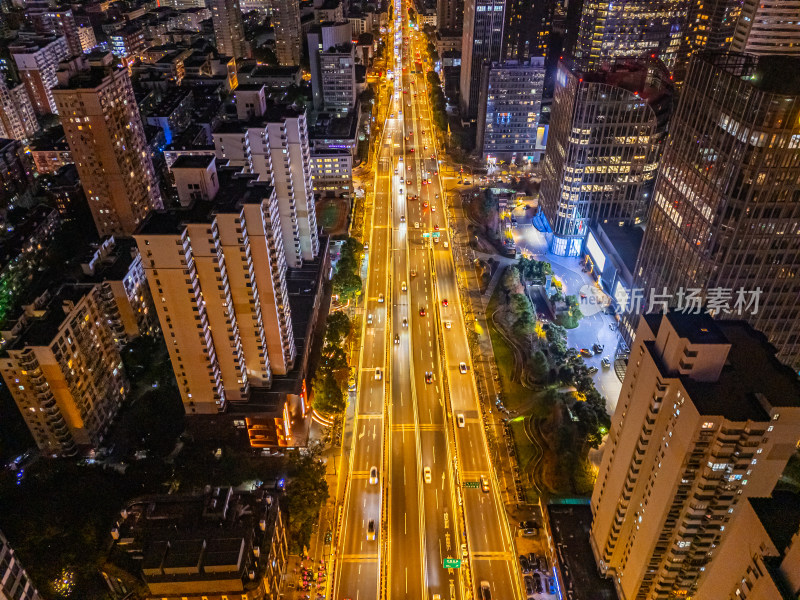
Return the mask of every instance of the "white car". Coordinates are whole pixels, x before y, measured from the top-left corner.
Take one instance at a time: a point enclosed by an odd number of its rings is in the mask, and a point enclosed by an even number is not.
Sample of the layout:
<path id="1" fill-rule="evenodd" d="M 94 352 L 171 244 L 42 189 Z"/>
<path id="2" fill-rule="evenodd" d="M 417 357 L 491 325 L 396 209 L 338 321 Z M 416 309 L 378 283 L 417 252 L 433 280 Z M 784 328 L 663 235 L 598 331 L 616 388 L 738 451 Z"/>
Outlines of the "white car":
<path id="1" fill-rule="evenodd" d="M 407 286 L 406 281 L 403 281 L 401 285 L 401 291 L 406 292 L 407 290 Z"/>
<path id="2" fill-rule="evenodd" d="M 459 428 L 464 428 L 465 426 L 465 418 L 463 414 L 459 413 L 458 415 L 457 413 L 457 424 Z"/>
<path id="3" fill-rule="evenodd" d="M 378 301 L 379 303 L 383 303 L 384 301 L 384 294 L 382 293 L 380 293 L 378 297 Z"/>
<path id="4" fill-rule="evenodd" d="M 449 243 L 446 241 L 444 241 L 443 245 L 445 249 L 449 248 Z"/>
<path id="5" fill-rule="evenodd" d="M 460 373 L 465 374 L 467 373 L 467 366 L 465 362 L 460 362 L 459 365 L 459 369 Z"/>
<path id="6" fill-rule="evenodd" d="M 445 321 L 444 323 L 445 329 L 451 329 L 452 325 L 451 321 Z"/>
<path id="7" fill-rule="evenodd" d="M 378 482 L 378 470 L 377 466 L 373 466 L 370 470 L 369 479 L 369 483 L 373 485 L 377 484 Z"/>
<path id="8" fill-rule="evenodd" d="M 382 371 L 380 368 L 376 368 L 375 373 L 375 380 L 381 380 L 382 378 Z"/>
<path id="9" fill-rule="evenodd" d="M 415 229 L 419 229 L 420 225 L 419 222 L 415 222 Z"/>
<path id="10" fill-rule="evenodd" d="M 423 471 L 424 481 L 426 484 L 430 484 L 432 480 L 431 471 L 430 467 L 426 466 Z"/>

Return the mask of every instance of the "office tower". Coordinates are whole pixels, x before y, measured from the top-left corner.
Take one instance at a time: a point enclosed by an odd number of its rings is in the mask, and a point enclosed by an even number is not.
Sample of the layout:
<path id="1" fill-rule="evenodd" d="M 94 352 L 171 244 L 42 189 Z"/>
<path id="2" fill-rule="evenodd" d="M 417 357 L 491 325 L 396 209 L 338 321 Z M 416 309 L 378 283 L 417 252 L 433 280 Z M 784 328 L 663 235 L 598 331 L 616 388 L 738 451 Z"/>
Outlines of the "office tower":
<path id="1" fill-rule="evenodd" d="M 127 71 L 113 67 L 111 53 L 97 54 L 90 59 L 83 55 L 63 65 L 58 73 L 59 84 L 53 91 L 63 127 L 99 234 L 131 236 L 150 211 L 161 207 L 160 193 L 145 138 L 142 122 Z"/>
<path id="2" fill-rule="evenodd" d="M 800 55 L 800 0 L 744 0 L 741 9 L 741 15 L 737 22 L 730 50 L 736 52 L 745 52 L 758 55 L 771 54 Z"/>
<path id="3" fill-rule="evenodd" d="M 800 115 L 800 59 L 795 57 L 728 54 L 703 54 L 693 57 L 671 126 L 656 184 L 647 227 L 634 272 L 634 288 L 642 288 L 644 296 L 641 310 L 647 310 L 655 292 L 672 294 L 669 305 L 677 305 L 681 290 L 697 290 L 698 297 L 716 297 L 717 312 L 730 309 L 745 318 L 778 348 L 778 358 L 800 369 L 800 286 L 797 275 L 800 264 L 800 150 L 798 122 Z M 637 315 L 628 314 L 620 331 L 630 340 Z M 746 303 L 735 308 L 742 298 Z"/>
<path id="4" fill-rule="evenodd" d="M 275 33 L 275 51 L 279 64 L 283 66 L 292 66 L 300 64 L 300 54 L 302 50 L 299 6 L 299 2 L 295 0 L 272 0 L 272 23 Z"/>
<path id="5" fill-rule="evenodd" d="M 259 176 L 259 180 L 269 182 L 275 189 L 280 209 L 284 251 L 289 266 L 294 268 L 302 266 L 303 261 L 313 260 L 319 253 L 319 244 L 313 192 L 311 161 L 305 113 L 285 108 L 272 110 L 255 122 L 248 124 L 233 123 L 220 127 L 213 135 L 217 158 L 229 165 L 240 167 Z"/>
<path id="6" fill-rule="evenodd" d="M 726 532 L 712 562 L 708 565 L 693 600 L 782 600 L 798 596 L 800 592 L 800 496 L 790 491 L 774 491 L 770 498 L 749 498 L 742 503 Z"/>
<path id="7" fill-rule="evenodd" d="M 230 185 L 222 185 L 213 202 L 198 201 L 187 209 L 154 214 L 136 238 L 187 414 L 207 414 L 225 411 L 227 402 L 247 402 L 250 387 L 269 387 L 273 373 L 284 374 L 292 368 L 296 354 L 286 284 L 286 264 L 277 195 L 269 183 L 258 181 L 255 175 L 236 177 Z"/>
<path id="8" fill-rule="evenodd" d="M 482 78 L 484 85 L 481 96 L 478 124 L 477 142 L 484 159 L 492 165 L 500 160 L 513 164 L 524 161 L 538 161 L 537 152 L 538 126 L 545 72 L 545 59 L 541 56 L 524 61 L 508 60 L 502 63 L 493 63 L 485 68 L 488 73 Z"/>
<path id="9" fill-rule="evenodd" d="M 460 106 L 462 117 L 473 118 L 477 116 L 483 71 L 484 66 L 500 60 L 503 46 L 503 29 L 505 14 L 505 0 L 465 0 L 460 79 Z"/>
<path id="10" fill-rule="evenodd" d="M 44 316 L 32 318 L 27 328 L 4 346 L 5 355 L 0 360 L 0 371 L 37 445 L 43 454 L 57 456 L 73 455 L 81 448 L 94 448 L 98 447 L 127 394 L 128 384 L 119 351 L 114 339 L 100 286 L 66 285 L 58 291 L 43 310 Z"/>
<path id="11" fill-rule="evenodd" d="M 686 22 L 689 0 L 664 0 L 658 3 L 647 0 L 633 0 L 626 2 L 611 2 L 607 0 L 584 0 L 575 58 L 577 64 L 584 70 L 600 68 L 606 61 L 624 57 L 638 58 L 652 56 L 659 57 L 671 71 L 677 58 Z"/>
<path id="12" fill-rule="evenodd" d="M 218 51 L 222 54 L 236 58 L 249 57 L 250 53 L 249 45 L 246 41 L 242 16 L 239 0 L 212 0 L 211 5 L 213 27 Z"/>
<path id="13" fill-rule="evenodd" d="M 721 537 L 737 518 L 740 507 L 748 498 L 769 496 L 800 439 L 800 384 L 791 369 L 779 363 L 766 339 L 743 321 L 715 321 L 707 314 L 692 315 L 673 312 L 647 315 L 640 322 L 591 501 L 593 520 L 590 540 L 600 571 L 613 578 L 621 600 L 656 600 L 694 596 L 700 578 L 717 555 Z"/>
<path id="14" fill-rule="evenodd" d="M 324 23 L 318 26 L 313 26 L 307 34 L 311 75 L 312 96 L 315 109 L 345 113 L 354 108 L 356 98 L 355 75 L 355 56 L 352 41 L 352 25 L 347 21 Z"/>
<path id="15" fill-rule="evenodd" d="M 51 9 L 44 15 L 48 20 L 50 29 L 58 36 L 64 36 L 71 57 L 81 53 L 83 50 L 81 43 L 78 25 L 72 10 L 71 6 L 63 6 Z"/>
<path id="16" fill-rule="evenodd" d="M 16 556 L 4 535 L 0 530 L 0 600 L 40 600 L 40 596 L 32 581 Z"/>
<path id="17" fill-rule="evenodd" d="M 503 34 L 503 42 L 502 59 L 524 61 L 532 57 L 547 57 L 556 0 L 508 0 L 505 12 L 505 22 Z"/>
<path id="18" fill-rule="evenodd" d="M 463 28 L 464 6 L 464 0 L 437 0 L 437 29 L 441 31 L 448 30 L 458 31 Z"/>
<path id="19" fill-rule="evenodd" d="M 674 70 L 674 79 L 677 84 L 683 83 L 692 54 L 704 51 L 729 51 L 741 12 L 742 6 L 741 0 L 690 0 L 686 26 L 679 53 Z"/>
<path id="20" fill-rule="evenodd" d="M 39 129 L 38 122 L 26 88 L 22 83 L 9 85 L 5 77 L 0 74 L 0 137 L 25 140 L 33 136 Z"/>
<path id="21" fill-rule="evenodd" d="M 540 200 L 542 209 L 552 228 L 551 251 L 557 255 L 578 256 L 590 225 L 597 223 L 636 225 L 645 222 L 656 176 L 656 170 L 672 106 L 673 92 L 668 73 L 660 61 L 652 58 L 649 62 L 621 60 L 600 70 L 584 72 L 568 70 L 563 63 L 559 64 L 544 162 Z"/>
<path id="22" fill-rule="evenodd" d="M 58 112 L 51 89 L 57 85 L 58 81 L 56 74 L 60 63 L 69 57 L 69 52 L 65 36 L 60 37 L 40 38 L 30 42 L 14 43 L 9 46 L 9 50 L 17 66 L 20 77 L 27 88 L 29 97 L 36 113 L 40 115 Z"/>

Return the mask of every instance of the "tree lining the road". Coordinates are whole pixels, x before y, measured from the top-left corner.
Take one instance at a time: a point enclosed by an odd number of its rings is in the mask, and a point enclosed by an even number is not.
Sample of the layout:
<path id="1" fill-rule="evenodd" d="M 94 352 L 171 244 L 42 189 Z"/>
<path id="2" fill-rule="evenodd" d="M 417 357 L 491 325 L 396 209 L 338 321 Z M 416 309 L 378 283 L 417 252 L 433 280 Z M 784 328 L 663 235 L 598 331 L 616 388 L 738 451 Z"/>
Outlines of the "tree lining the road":
<path id="1" fill-rule="evenodd" d="M 289 454 L 287 462 L 288 476 L 285 500 L 287 511 L 289 515 L 287 536 L 290 552 L 298 553 L 308 546 L 319 516 L 320 509 L 329 497 L 328 485 L 325 477 L 326 467 L 319 457 L 321 450 L 317 447 L 309 447 L 308 449 L 295 451 Z"/>
<path id="2" fill-rule="evenodd" d="M 549 451 L 546 462 L 549 466 L 542 471 L 546 480 L 539 483 L 554 493 L 585 493 L 591 489 L 587 482 L 589 449 L 598 447 L 610 425 L 605 399 L 596 389 L 588 367 L 578 351 L 567 346 L 567 335 L 565 327 L 557 323 L 537 321 L 534 307 L 525 291 L 528 277 L 540 281 L 552 272 L 550 265 L 541 261 L 533 261 L 523 258 L 515 265 L 508 266 L 502 276 L 498 293 L 500 300 L 493 319 L 495 326 L 504 329 L 504 337 L 515 349 L 515 362 L 522 362 L 522 368 L 516 368 L 516 375 L 522 384 L 532 390 L 531 395 L 538 389 L 531 412 L 540 416 L 539 434 Z"/>
<path id="3" fill-rule="evenodd" d="M 314 409 L 321 413 L 331 415 L 343 413 L 346 407 L 346 397 L 345 393 L 350 375 L 350 370 L 346 353 L 344 349 L 345 342 L 353 332 L 352 322 L 344 311 L 337 311 L 328 316 L 324 343 L 321 353 L 321 360 L 312 381 L 312 395 L 311 402 Z"/>
<path id="4" fill-rule="evenodd" d="M 363 285 L 360 275 L 361 265 L 363 254 L 363 246 L 356 238 L 350 237 L 342 245 L 341 254 L 336 266 L 336 271 L 331 280 L 334 294 L 339 296 L 340 301 L 345 302 L 353 300 L 361 294 Z"/>

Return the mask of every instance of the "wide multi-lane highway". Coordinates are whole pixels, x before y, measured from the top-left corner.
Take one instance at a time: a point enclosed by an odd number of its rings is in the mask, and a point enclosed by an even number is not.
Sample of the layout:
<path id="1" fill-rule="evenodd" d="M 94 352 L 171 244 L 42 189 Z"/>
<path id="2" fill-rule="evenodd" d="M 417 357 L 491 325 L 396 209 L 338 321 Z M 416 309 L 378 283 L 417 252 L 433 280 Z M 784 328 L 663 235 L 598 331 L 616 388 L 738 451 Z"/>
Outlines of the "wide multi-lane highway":
<path id="1" fill-rule="evenodd" d="M 493 599 L 510 600 L 521 598 L 513 544 L 497 484 L 490 462 L 460 303 L 443 191 L 439 180 L 437 155 L 423 69 L 417 49 L 426 44 L 407 23 L 406 6 L 395 0 L 395 24 L 387 47 L 394 52 L 392 104 L 378 152 L 364 307 L 363 338 L 350 452 L 349 478 L 346 486 L 334 590 L 335 600 L 366 598 L 465 599 L 482 596 L 481 583 L 485 582 Z M 465 559 L 461 568 L 444 568 L 444 558 Z M 374 521 L 374 539 L 369 523 Z M 370 473 L 378 473 L 376 484 Z"/>

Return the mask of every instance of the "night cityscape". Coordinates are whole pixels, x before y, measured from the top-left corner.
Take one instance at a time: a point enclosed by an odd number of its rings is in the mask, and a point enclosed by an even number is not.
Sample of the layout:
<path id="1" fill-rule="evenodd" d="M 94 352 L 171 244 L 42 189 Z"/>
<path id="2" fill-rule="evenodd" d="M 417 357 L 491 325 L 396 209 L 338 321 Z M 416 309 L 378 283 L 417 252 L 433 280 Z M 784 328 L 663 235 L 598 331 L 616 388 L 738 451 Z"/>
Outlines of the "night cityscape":
<path id="1" fill-rule="evenodd" d="M 800 600 L 800 0 L 0 0 L 0 600 Z"/>

